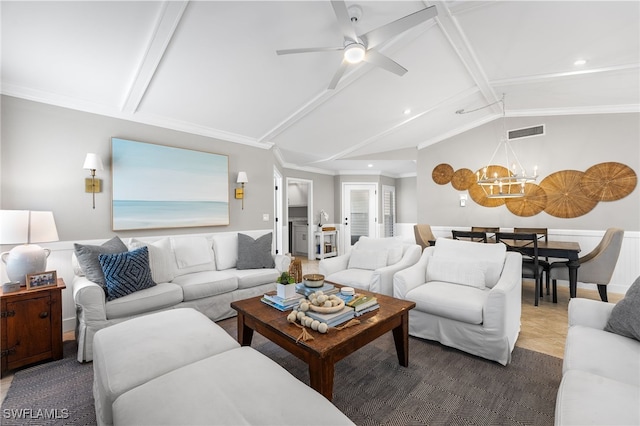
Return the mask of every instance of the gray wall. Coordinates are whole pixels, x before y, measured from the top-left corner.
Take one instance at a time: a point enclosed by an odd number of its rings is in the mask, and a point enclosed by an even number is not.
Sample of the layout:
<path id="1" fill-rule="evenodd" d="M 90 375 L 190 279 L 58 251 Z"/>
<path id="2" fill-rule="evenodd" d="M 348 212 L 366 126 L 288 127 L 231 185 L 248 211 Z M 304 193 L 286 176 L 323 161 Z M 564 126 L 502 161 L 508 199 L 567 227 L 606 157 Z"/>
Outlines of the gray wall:
<path id="1" fill-rule="evenodd" d="M 449 163 L 454 169 L 467 168 L 476 171 L 488 162 L 498 142 L 502 125 L 501 119 L 418 151 L 417 184 L 418 222 L 439 226 L 493 226 L 510 227 L 517 226 L 546 227 L 552 229 L 601 230 L 615 226 L 630 231 L 640 231 L 640 191 L 638 187 L 626 198 L 610 202 L 599 202 L 592 211 L 580 217 L 567 219 L 557 218 L 544 212 L 530 217 L 520 217 L 513 214 L 504 206 L 489 208 L 480 206 L 468 198 L 467 207 L 459 207 L 459 194 L 468 192 L 455 190 L 450 184 L 439 185 L 434 182 L 431 174 L 435 166 L 441 163 Z M 537 164 L 540 176 L 538 183 L 545 177 L 557 171 L 570 169 L 584 171 L 596 164 L 604 162 L 620 162 L 632 168 L 637 174 L 640 170 L 640 113 L 514 118 L 507 119 L 507 130 L 542 124 L 546 124 L 546 135 L 513 141 L 512 145 L 523 166 L 530 170 Z M 503 164 L 504 155 L 495 157 Z"/>
<path id="2" fill-rule="evenodd" d="M 115 234 L 111 229 L 111 137 L 115 137 L 170 146 L 228 155 L 229 159 L 229 180 L 230 224 L 226 226 L 117 232 L 121 237 L 227 231 L 272 228 L 272 222 L 263 222 L 262 217 L 263 212 L 273 216 L 273 155 L 263 149 L 98 115 L 91 114 L 11 97 L 3 96 L 1 112 L 1 165 L 0 204 L 2 209 L 53 210 L 60 241 L 103 239 Z M 87 152 L 99 153 L 106 169 L 96 175 L 103 180 L 103 192 L 96 195 L 96 210 L 92 209 L 91 194 L 84 193 L 84 179 L 89 176 L 89 171 L 81 169 Z M 246 171 L 249 181 L 245 190 L 245 209 L 241 210 L 241 202 L 233 197 L 238 171 Z"/>
<path id="3" fill-rule="evenodd" d="M 408 177 L 406 178 L 400 178 L 396 179 L 396 193 L 397 215 L 397 223 L 417 223 L 417 198 L 416 196 L 417 192 L 416 187 L 417 177 Z"/>
<path id="4" fill-rule="evenodd" d="M 281 171 L 283 175 L 283 185 L 286 185 L 286 178 L 293 178 L 304 179 L 313 181 L 312 189 L 313 193 L 312 200 L 312 205 L 308 206 L 312 214 L 314 223 L 318 223 L 320 210 L 324 210 L 329 213 L 329 223 L 334 223 L 337 217 L 335 214 L 333 192 L 333 176 L 313 173 L 292 169 L 283 168 Z M 287 216 L 285 223 L 289 220 Z M 286 197 L 286 190 L 283 196 Z"/>

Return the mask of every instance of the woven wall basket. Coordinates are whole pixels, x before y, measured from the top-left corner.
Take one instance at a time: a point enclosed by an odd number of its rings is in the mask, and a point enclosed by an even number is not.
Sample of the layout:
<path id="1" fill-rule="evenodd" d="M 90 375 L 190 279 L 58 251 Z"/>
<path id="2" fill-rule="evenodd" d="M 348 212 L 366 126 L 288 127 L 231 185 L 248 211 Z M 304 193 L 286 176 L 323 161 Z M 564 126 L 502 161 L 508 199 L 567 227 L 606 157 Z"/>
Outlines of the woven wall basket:
<path id="1" fill-rule="evenodd" d="M 589 212 L 597 205 L 597 201 L 589 197 L 582 191 L 580 182 L 585 173 L 574 170 L 565 170 L 553 173 L 541 181 L 540 186 L 546 194 L 547 198 L 547 204 L 544 211 L 553 216 L 561 218 L 573 218 L 581 216 Z"/>
<path id="2" fill-rule="evenodd" d="M 432 174 L 432 178 L 434 182 L 440 185 L 444 185 L 450 182 L 454 174 L 454 170 L 452 166 L 445 163 L 443 163 L 438 165 L 433 169 Z"/>
<path id="3" fill-rule="evenodd" d="M 580 182 L 582 191 L 589 197 L 597 201 L 613 201 L 621 199 L 630 194 L 635 188 L 637 184 L 637 177 L 635 172 L 629 167 L 623 164 L 615 162 L 605 162 L 593 166 L 587 169 Z"/>
<path id="4" fill-rule="evenodd" d="M 462 168 L 455 171 L 451 179 L 451 183 L 454 188 L 462 191 L 467 190 L 474 184 L 476 180 L 476 176 L 472 170 L 466 168 Z"/>
<path id="5" fill-rule="evenodd" d="M 539 185 L 528 183 L 525 185 L 524 196 L 519 198 L 506 199 L 505 203 L 508 210 L 517 216 L 526 217 L 533 216 L 543 211 L 547 204 L 547 196 L 544 190 Z"/>

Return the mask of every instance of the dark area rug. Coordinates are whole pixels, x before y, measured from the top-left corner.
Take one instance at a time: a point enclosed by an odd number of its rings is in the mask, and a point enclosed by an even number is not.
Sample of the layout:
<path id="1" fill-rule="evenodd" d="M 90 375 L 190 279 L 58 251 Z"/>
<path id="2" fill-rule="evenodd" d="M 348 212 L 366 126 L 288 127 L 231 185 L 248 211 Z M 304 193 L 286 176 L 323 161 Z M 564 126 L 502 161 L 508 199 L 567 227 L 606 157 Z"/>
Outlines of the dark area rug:
<path id="1" fill-rule="evenodd" d="M 392 336 L 387 334 L 336 364 L 333 403 L 353 421 L 360 425 L 553 425 L 556 394 L 561 380 L 562 359 L 516 347 L 510 364 L 505 367 L 432 342 L 410 338 L 410 365 L 406 369 L 398 364 Z M 74 342 L 65 342 L 63 360 L 43 364 L 17 372 L 2 407 L 2 425 L 95 425 L 92 389 L 93 372 L 91 363 L 79 364 L 75 358 L 76 346 Z M 302 382 L 309 384 L 307 365 L 256 333 L 252 346 L 281 365 Z M 232 336 L 236 336 L 236 320 L 233 318 L 219 322 Z M 23 413 L 22 419 L 6 414 Z"/>

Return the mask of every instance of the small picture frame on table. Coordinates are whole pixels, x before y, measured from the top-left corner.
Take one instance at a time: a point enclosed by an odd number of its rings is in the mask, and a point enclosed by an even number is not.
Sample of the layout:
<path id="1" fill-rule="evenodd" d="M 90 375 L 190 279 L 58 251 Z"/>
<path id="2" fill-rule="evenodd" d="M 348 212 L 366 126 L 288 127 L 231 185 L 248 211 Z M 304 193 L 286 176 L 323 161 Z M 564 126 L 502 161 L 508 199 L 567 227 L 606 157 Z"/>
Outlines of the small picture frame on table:
<path id="1" fill-rule="evenodd" d="M 33 290 L 42 288 L 53 287 L 57 286 L 57 275 L 56 271 L 48 271 L 44 272 L 31 274 L 27 274 L 26 278 L 26 282 L 27 290 Z"/>

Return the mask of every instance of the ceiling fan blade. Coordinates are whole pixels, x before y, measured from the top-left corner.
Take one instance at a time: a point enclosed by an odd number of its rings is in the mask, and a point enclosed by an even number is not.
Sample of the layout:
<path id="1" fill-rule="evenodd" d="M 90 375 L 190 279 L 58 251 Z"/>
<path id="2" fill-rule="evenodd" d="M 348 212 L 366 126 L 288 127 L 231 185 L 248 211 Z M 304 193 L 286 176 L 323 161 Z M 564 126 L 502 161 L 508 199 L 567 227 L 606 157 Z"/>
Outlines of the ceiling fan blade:
<path id="1" fill-rule="evenodd" d="M 292 54 L 303 53 L 317 52 L 330 51 L 339 51 L 344 49 L 344 47 L 318 47 L 316 48 L 301 48 L 289 49 L 275 50 L 278 55 Z"/>
<path id="2" fill-rule="evenodd" d="M 328 87 L 329 91 L 335 89 L 338 83 L 342 77 L 348 65 L 348 63 L 344 60 L 343 60 L 340 66 L 334 75 Z"/>
<path id="3" fill-rule="evenodd" d="M 374 50 L 368 50 L 365 56 L 364 61 L 382 68 L 393 73 L 397 75 L 402 76 L 408 71 L 406 69 L 388 57 Z"/>
<path id="4" fill-rule="evenodd" d="M 345 1 L 331 1 L 332 6 L 336 15 L 337 19 L 339 25 L 344 38 L 357 43 L 357 35 L 350 18 L 346 5 Z"/>
<path id="5" fill-rule="evenodd" d="M 417 25 L 427 20 L 437 16 L 436 6 L 431 6 L 377 28 L 368 32 L 360 37 L 363 41 L 367 49 L 375 47 L 397 35 L 408 30 Z"/>

